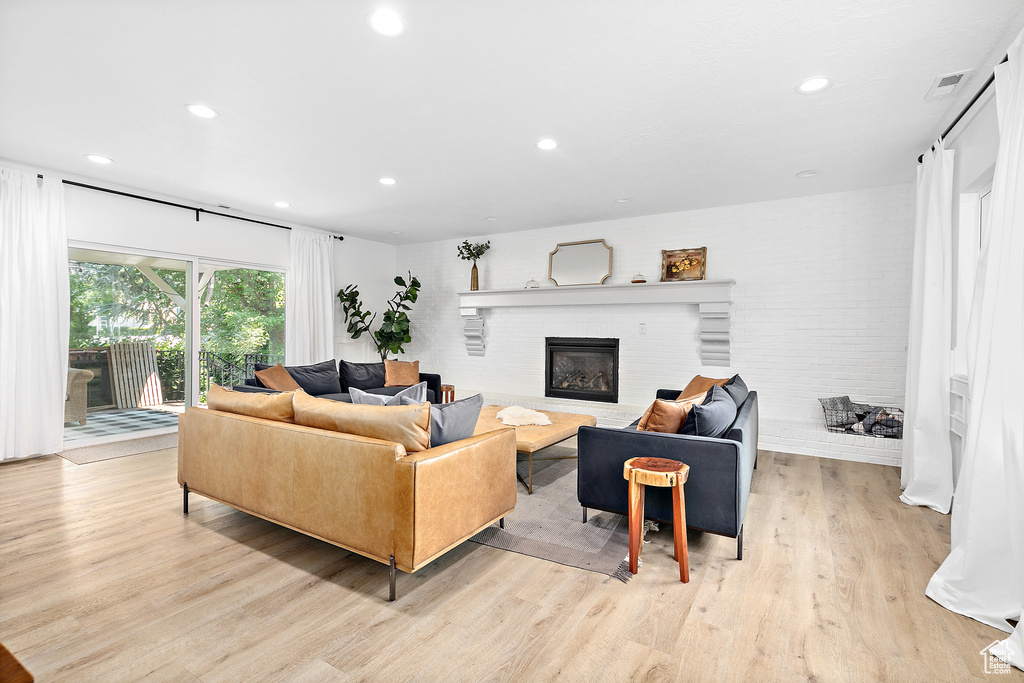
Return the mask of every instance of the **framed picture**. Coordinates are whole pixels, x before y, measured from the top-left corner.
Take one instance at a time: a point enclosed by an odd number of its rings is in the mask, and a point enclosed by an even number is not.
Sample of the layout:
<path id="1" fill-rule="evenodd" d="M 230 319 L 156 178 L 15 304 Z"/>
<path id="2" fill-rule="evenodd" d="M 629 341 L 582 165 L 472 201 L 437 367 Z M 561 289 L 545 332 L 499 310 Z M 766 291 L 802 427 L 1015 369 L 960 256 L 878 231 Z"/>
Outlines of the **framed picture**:
<path id="1" fill-rule="evenodd" d="M 706 270 L 706 247 L 692 249 L 662 250 L 662 267 L 661 282 L 668 282 L 694 280 L 704 280 Z"/>

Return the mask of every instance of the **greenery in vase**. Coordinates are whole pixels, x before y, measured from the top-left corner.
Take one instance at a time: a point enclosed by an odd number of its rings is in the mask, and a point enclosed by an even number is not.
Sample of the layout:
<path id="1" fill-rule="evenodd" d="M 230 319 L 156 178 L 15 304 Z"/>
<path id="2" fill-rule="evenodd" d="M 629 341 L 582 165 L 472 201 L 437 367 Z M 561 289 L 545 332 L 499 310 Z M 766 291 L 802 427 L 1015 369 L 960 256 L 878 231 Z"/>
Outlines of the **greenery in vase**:
<path id="1" fill-rule="evenodd" d="M 458 254 L 461 259 L 475 262 L 485 254 L 490 249 L 490 242 L 471 244 L 466 239 L 458 248 Z"/>
<path id="2" fill-rule="evenodd" d="M 421 284 L 418 279 L 409 272 L 407 280 L 399 276 L 394 279 L 395 284 L 402 288 L 388 301 L 388 310 L 383 314 L 381 327 L 370 334 L 382 361 L 390 354 L 404 353 L 404 344 L 411 342 L 410 321 L 406 313 L 417 300 Z M 353 339 L 358 339 L 368 331 L 377 315 L 364 310 L 358 290 L 354 284 L 346 287 L 338 292 L 338 297 L 342 304 L 343 313 L 347 326 L 347 330 Z"/>

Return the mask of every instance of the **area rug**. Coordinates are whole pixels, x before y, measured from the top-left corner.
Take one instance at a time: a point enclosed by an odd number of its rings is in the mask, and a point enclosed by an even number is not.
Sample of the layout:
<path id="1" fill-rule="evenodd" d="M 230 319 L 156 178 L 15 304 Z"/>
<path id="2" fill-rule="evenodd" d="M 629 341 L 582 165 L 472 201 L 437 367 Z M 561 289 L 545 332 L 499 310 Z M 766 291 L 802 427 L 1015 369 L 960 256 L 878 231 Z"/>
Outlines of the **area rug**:
<path id="1" fill-rule="evenodd" d="M 177 433 L 152 436 L 78 448 L 68 449 L 58 454 L 63 458 L 79 465 L 177 447 Z"/>
<path id="2" fill-rule="evenodd" d="M 543 559 L 560 564 L 608 575 L 627 583 L 632 576 L 628 566 L 628 524 L 625 516 L 612 513 L 591 511 L 586 525 L 582 521 L 582 509 L 576 495 L 577 476 L 575 459 L 543 461 L 536 457 L 561 457 L 573 455 L 576 449 L 553 445 L 535 455 L 533 476 L 534 494 L 528 495 L 520 488 L 516 509 L 505 518 L 505 528 L 501 529 L 495 524 L 479 533 L 470 540 L 485 545 Z"/>

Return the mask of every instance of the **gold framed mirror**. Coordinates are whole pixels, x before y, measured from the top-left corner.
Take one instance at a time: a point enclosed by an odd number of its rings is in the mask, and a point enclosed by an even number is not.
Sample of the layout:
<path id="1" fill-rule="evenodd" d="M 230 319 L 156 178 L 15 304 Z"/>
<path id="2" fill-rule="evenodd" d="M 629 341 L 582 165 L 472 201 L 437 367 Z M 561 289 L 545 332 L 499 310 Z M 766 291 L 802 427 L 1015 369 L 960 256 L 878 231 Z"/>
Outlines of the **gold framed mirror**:
<path id="1" fill-rule="evenodd" d="M 611 274 L 613 249 L 602 239 L 592 240 L 556 244 L 556 249 L 549 254 L 549 279 L 559 286 L 601 285 Z"/>

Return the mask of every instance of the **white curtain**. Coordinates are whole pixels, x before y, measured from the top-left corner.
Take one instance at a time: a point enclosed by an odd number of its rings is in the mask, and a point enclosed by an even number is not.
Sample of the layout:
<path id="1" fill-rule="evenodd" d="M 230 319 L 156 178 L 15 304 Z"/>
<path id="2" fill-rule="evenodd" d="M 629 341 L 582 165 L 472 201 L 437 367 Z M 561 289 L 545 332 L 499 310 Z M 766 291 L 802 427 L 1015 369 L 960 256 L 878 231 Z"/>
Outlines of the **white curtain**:
<path id="1" fill-rule="evenodd" d="M 68 365 L 69 317 L 69 276 L 63 188 L 60 179 L 46 178 L 39 182 L 35 174 L 0 167 L 0 461 L 60 452 L 62 448 Z"/>
<path id="2" fill-rule="evenodd" d="M 333 235 L 306 230 L 292 229 L 290 240 L 291 259 L 286 284 L 286 341 L 285 356 L 287 365 L 302 365 L 315 363 L 335 358 L 332 348 L 334 333 L 333 313 L 335 293 L 333 289 Z"/>
<path id="3" fill-rule="evenodd" d="M 1000 135 L 991 200 L 990 222 L 985 229 L 968 334 L 968 357 L 970 408 L 968 430 L 951 523 L 951 552 L 930 580 L 926 594 L 947 608 L 1003 630 L 1012 631 L 1007 619 L 1020 620 L 1024 611 L 1024 181 L 1024 51 L 1021 34 L 1008 51 L 1008 61 L 996 68 L 996 93 Z M 1024 627 L 1018 625 L 1013 635 L 992 648 L 993 654 L 1024 670 Z"/>
<path id="4" fill-rule="evenodd" d="M 953 491 L 952 451 L 950 441 L 950 405 L 952 289 L 952 202 L 954 151 L 944 149 L 940 139 L 925 156 L 917 171 L 916 215 L 907 368 L 904 438 L 901 475 L 902 499 L 905 504 L 926 506 L 944 514 L 949 512 Z"/>

